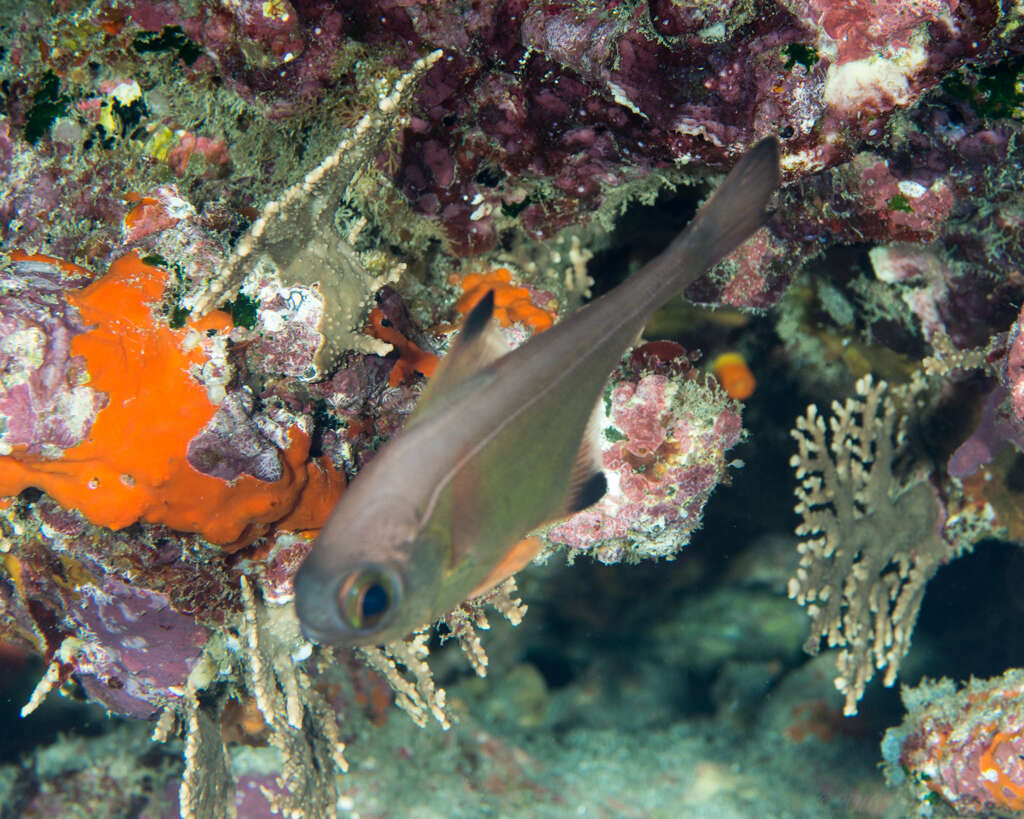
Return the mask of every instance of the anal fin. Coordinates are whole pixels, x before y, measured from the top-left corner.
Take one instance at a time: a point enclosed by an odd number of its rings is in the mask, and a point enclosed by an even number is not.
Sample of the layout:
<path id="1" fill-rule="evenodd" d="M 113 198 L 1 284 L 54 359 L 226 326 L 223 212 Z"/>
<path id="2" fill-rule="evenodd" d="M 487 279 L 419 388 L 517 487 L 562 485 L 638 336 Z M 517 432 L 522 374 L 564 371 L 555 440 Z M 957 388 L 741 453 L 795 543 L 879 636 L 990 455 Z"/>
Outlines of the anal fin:
<path id="1" fill-rule="evenodd" d="M 466 598 L 470 599 L 482 595 L 525 567 L 540 553 L 543 545 L 541 539 L 536 536 L 530 536 L 518 542 L 491 571 L 487 576 Z"/>

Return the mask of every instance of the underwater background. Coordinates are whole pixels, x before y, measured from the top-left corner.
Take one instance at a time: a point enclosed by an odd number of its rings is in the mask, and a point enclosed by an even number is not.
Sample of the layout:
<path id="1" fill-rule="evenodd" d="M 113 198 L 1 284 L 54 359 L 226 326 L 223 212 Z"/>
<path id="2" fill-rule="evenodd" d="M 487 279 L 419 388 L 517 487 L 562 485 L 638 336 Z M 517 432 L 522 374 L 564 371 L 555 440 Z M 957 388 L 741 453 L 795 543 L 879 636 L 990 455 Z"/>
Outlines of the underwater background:
<path id="1" fill-rule="evenodd" d="M 384 0 L 110 0 L 7 3 L 0 21 L 0 816 L 721 817 L 1010 817 L 1024 813 L 1024 559 L 1024 352 L 1023 11 L 1011 1 L 759 0 L 590 2 Z M 489 291 L 509 349 L 546 330 L 662 252 L 738 159 L 764 136 L 779 140 L 782 183 L 763 229 L 659 312 L 613 374 L 601 402 L 600 451 L 609 490 L 598 504 L 536 533 L 537 561 L 402 641 L 353 649 L 313 647 L 294 615 L 292 579 L 339 496 L 409 416 L 468 313 Z"/>

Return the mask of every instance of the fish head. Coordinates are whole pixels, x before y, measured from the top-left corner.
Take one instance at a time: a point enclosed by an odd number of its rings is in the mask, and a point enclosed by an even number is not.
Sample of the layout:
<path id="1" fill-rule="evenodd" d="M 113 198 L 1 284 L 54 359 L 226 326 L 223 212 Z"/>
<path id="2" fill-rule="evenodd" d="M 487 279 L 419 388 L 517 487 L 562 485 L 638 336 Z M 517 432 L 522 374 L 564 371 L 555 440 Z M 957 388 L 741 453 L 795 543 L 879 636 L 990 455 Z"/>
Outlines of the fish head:
<path id="1" fill-rule="evenodd" d="M 345 503 L 344 495 L 295 577 L 295 606 L 304 635 L 314 643 L 338 646 L 381 645 L 403 637 L 420 626 L 425 612 L 429 612 L 442 583 L 441 545 L 420 530 L 411 509 L 406 513 L 397 505 Z"/>

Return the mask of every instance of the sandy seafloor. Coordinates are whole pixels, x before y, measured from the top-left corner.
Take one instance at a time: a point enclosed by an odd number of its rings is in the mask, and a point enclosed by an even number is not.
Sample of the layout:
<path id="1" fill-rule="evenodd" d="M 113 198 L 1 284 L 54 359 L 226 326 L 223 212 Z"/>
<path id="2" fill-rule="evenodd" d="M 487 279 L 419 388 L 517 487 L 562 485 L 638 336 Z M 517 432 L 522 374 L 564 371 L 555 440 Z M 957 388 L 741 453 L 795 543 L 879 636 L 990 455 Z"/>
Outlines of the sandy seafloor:
<path id="1" fill-rule="evenodd" d="M 795 562 L 794 536 L 788 533 L 791 483 L 784 466 L 785 435 L 770 420 L 790 394 L 783 380 L 765 389 L 746 414 L 753 436 L 735 453 L 747 462 L 708 504 L 704 528 L 674 562 L 612 567 L 556 561 L 524 571 L 519 585 L 530 610 L 520 628 L 496 622 L 484 641 L 492 659 L 488 679 L 476 679 L 450 645 L 431 660 L 460 722 L 446 733 L 433 724 L 422 730 L 394 707 L 378 727 L 360 731 L 345 753 L 350 763 L 340 815 L 378 817 L 913 817 L 918 806 L 883 781 L 879 743 L 886 728 L 898 724 L 904 715 L 897 691 L 872 682 L 855 718 L 843 718 L 830 654 L 809 659 L 801 650 L 808 618 L 782 590 Z M 107 718 L 99 708 L 54 695 L 27 721 L 17 718 L 40 669 L 6 674 L 0 732 L 0 817 L 35 816 L 167 817 L 177 815 L 171 803 L 182 770 L 180 743 L 156 745 L 149 740 L 151 725 Z M 1013 547 L 988 542 L 932 580 L 901 678 L 988 676 L 1019 662 L 1015 595 L 1024 567 Z M 273 751 L 232 746 L 235 775 L 265 771 Z"/>

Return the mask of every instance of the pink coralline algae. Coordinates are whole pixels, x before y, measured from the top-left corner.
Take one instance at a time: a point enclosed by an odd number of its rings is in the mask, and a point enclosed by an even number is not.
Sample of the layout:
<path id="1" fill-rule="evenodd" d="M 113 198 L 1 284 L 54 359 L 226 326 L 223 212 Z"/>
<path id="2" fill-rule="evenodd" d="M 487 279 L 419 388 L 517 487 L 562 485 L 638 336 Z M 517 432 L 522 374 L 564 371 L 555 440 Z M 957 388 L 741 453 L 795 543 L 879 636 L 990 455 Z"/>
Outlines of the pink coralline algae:
<path id="1" fill-rule="evenodd" d="M 598 504 L 547 530 L 547 541 L 580 550 L 593 550 L 598 559 L 608 563 L 650 557 L 672 556 L 687 543 L 691 533 L 699 524 L 704 503 L 725 472 L 725 452 L 739 440 L 742 422 L 734 405 L 719 390 L 679 374 L 672 376 L 662 365 L 657 373 L 649 369 L 615 377 L 606 398 L 607 417 L 602 433 L 602 459 L 610 489 Z"/>
<path id="2" fill-rule="evenodd" d="M 307 379 L 316 374 L 315 356 L 323 341 L 319 326 L 324 316 L 324 298 L 312 288 L 294 286 L 284 287 L 274 279 L 262 278 L 251 289 L 251 298 L 258 310 L 260 329 L 249 341 L 246 350 L 247 365 L 252 369 L 281 376 Z"/>
<path id="3" fill-rule="evenodd" d="M 1003 376 L 1003 383 L 1009 391 L 1015 419 L 1020 424 L 1024 425 L 1024 310 L 1023 310 L 1011 329 L 1009 336 L 1009 342 Z"/>
<path id="4" fill-rule="evenodd" d="M 187 166 L 194 156 L 202 159 L 205 164 L 204 176 L 226 175 L 230 172 L 231 162 L 228 148 L 222 139 L 197 135 L 189 131 L 182 131 L 175 146 L 167 153 L 167 163 L 177 177 L 184 176 Z"/>
<path id="5" fill-rule="evenodd" d="M 845 167 L 852 180 L 851 189 L 857 198 L 863 201 L 864 216 L 869 220 L 880 223 L 881 235 L 893 240 L 926 241 L 935 237 L 952 210 L 954 197 L 950 187 L 941 176 L 925 185 L 911 178 L 898 178 L 883 158 L 870 154 L 859 154 Z"/>
<path id="6" fill-rule="evenodd" d="M 806 254 L 798 243 L 784 241 L 768 229 L 762 229 L 709 274 L 700 279 L 686 291 L 686 296 L 694 302 L 721 304 L 750 308 L 767 308 L 777 301 L 788 285 L 793 270 L 797 269 Z"/>
<path id="7" fill-rule="evenodd" d="M 956 0 L 926 0 L 922 2 L 907 3 L 900 0 L 854 0 L 838 3 L 831 0 L 800 0 L 789 7 L 801 20 L 816 21 L 821 40 L 829 42 L 836 49 L 838 65 L 858 60 L 880 53 L 890 53 L 911 47 L 921 24 L 944 25 L 952 34 L 953 14 L 961 4 Z"/>
<path id="8" fill-rule="evenodd" d="M 903 689 L 903 699 L 909 713 L 903 724 L 886 732 L 882 745 L 887 777 L 891 783 L 906 785 L 922 802 L 941 797 L 960 815 L 1006 815 L 1024 810 L 1024 671 L 1013 669 L 999 677 L 988 680 L 974 680 L 959 692 L 949 679 L 934 683 L 926 682 L 914 689 Z"/>

